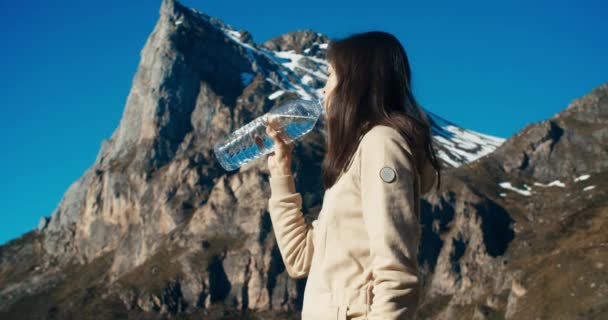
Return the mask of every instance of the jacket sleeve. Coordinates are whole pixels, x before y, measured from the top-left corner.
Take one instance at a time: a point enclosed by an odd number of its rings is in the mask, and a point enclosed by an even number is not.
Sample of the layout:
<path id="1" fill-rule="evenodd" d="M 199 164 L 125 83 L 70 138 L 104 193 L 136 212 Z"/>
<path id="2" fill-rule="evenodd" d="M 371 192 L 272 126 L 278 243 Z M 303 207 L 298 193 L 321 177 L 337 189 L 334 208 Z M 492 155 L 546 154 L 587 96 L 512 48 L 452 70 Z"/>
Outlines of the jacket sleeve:
<path id="1" fill-rule="evenodd" d="M 413 175 L 416 171 L 413 167 L 405 139 L 394 134 L 386 135 L 377 131 L 368 133 L 361 142 L 360 157 L 360 185 L 363 216 L 369 236 L 372 271 L 374 276 L 373 285 L 373 299 L 368 316 L 370 320 L 387 319 L 412 319 L 417 309 L 421 289 L 417 263 L 417 257 L 420 231 L 418 218 L 415 212 L 414 180 Z M 382 178 L 381 170 L 386 167 L 390 168 L 383 171 L 385 179 Z"/>
<path id="2" fill-rule="evenodd" d="M 313 232 L 318 220 L 313 221 L 311 224 L 306 223 L 301 211 L 302 201 L 301 194 L 295 191 L 295 184 L 293 175 L 284 175 L 282 176 L 270 176 L 269 178 L 271 193 L 268 203 L 268 209 L 271 219 L 276 239 L 287 271 L 290 276 L 294 278 L 303 278 L 307 276 L 309 272 L 314 250 L 313 241 Z"/>

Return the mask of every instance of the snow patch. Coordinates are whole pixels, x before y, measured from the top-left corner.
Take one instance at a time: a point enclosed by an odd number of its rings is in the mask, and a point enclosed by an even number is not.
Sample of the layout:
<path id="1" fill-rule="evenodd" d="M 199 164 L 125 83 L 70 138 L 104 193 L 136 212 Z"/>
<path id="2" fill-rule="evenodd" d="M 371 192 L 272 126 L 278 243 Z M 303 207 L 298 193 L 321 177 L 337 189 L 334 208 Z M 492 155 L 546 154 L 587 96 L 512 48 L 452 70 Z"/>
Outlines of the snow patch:
<path id="1" fill-rule="evenodd" d="M 591 185 L 586 187 L 582 190 L 585 191 L 586 191 L 594 189 L 596 187 L 593 185 Z"/>
<path id="2" fill-rule="evenodd" d="M 502 144 L 506 139 L 480 133 L 475 131 L 462 128 L 442 118 L 430 111 L 424 110 L 427 115 L 433 123 L 433 139 L 437 141 L 447 152 L 439 153 L 441 159 L 454 167 L 458 167 L 465 163 L 469 163 L 489 154 Z"/>
<path id="3" fill-rule="evenodd" d="M 552 186 L 565 187 L 565 184 L 562 182 L 558 180 L 554 180 L 548 184 L 538 183 L 540 182 L 534 182 L 534 185 L 537 186 L 548 187 Z"/>
<path id="4" fill-rule="evenodd" d="M 231 30 L 226 29 L 225 32 L 230 35 L 233 39 L 235 38 L 240 39 L 241 37 L 241 33 L 237 31 Z M 240 43 L 240 40 L 239 41 Z"/>
<path id="5" fill-rule="evenodd" d="M 174 23 L 176 26 L 182 24 L 183 22 L 183 20 L 179 20 Z"/>
<path id="6" fill-rule="evenodd" d="M 309 74 L 309 76 L 320 78 L 325 81 L 327 80 L 327 75 L 319 71 L 311 70 L 300 65 L 298 60 L 305 58 L 312 60 L 317 63 L 327 64 L 320 59 L 316 61 L 305 55 L 295 53 L 295 50 L 283 51 L 272 51 L 262 48 L 260 51 L 269 58 L 287 69 L 293 78 L 299 79 L 299 81 L 294 83 L 283 70 L 279 69 L 276 72 L 280 75 L 282 79 L 280 87 L 286 90 L 294 91 L 301 97 L 310 99 L 313 98 L 319 98 L 317 94 L 311 94 L 312 88 L 309 87 L 295 71 L 296 68 Z"/>
<path id="7" fill-rule="evenodd" d="M 221 30 L 231 39 L 239 45 L 245 48 L 246 51 L 249 58 L 252 62 L 256 61 L 256 58 L 254 52 L 258 52 L 258 49 L 248 44 L 243 42 L 240 40 L 241 36 L 241 33 L 237 31 L 231 30 L 233 29 L 222 28 Z M 256 71 L 255 67 L 253 71 Z"/>
<path id="8" fill-rule="evenodd" d="M 440 158 L 454 167 L 457 167 L 461 165 L 462 164 L 451 159 L 451 157 L 444 151 L 440 149 L 440 150 L 437 151 L 438 155 L 439 159 Z"/>
<path id="9" fill-rule="evenodd" d="M 575 182 L 587 180 L 590 176 L 589 174 L 585 174 L 580 176 L 579 176 L 574 179 Z"/>
<path id="10" fill-rule="evenodd" d="M 322 43 L 324 44 L 320 44 L 319 47 L 322 49 L 327 49 L 328 45 L 328 43 Z"/>
<path id="11" fill-rule="evenodd" d="M 525 190 L 523 189 L 519 189 L 513 186 L 512 186 L 510 182 L 503 182 L 499 183 L 500 187 L 517 192 L 518 193 L 526 196 L 530 196 L 531 194 L 531 188 L 524 184 Z"/>
<path id="12" fill-rule="evenodd" d="M 307 74 L 305 75 L 301 78 L 302 82 L 303 83 L 309 85 L 314 79 L 309 75 Z"/>
<path id="13" fill-rule="evenodd" d="M 277 85 L 277 83 L 272 79 L 267 77 L 266 79 L 265 77 L 265 80 L 273 84 L 273 85 Z"/>
<path id="14" fill-rule="evenodd" d="M 275 92 L 268 96 L 270 97 L 267 97 L 271 100 L 273 100 L 282 95 L 285 91 L 283 90 L 279 90 Z"/>
<path id="15" fill-rule="evenodd" d="M 295 50 L 283 51 L 274 52 L 275 56 L 281 58 L 280 63 L 294 72 L 296 67 L 301 70 L 306 72 L 311 75 L 322 79 L 327 80 L 327 74 L 321 72 L 317 70 L 312 70 L 302 66 L 299 62 L 302 58 L 308 59 L 318 64 L 326 64 L 326 62 L 307 56 L 295 53 Z"/>

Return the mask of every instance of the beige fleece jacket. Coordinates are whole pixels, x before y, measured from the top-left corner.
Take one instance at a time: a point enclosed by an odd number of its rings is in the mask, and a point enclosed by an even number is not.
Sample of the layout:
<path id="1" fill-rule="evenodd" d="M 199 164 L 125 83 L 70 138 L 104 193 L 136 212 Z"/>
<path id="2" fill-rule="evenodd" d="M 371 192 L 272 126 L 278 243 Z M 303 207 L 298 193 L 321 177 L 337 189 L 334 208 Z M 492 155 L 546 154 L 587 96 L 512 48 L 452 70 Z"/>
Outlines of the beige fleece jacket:
<path id="1" fill-rule="evenodd" d="M 362 137 L 352 161 L 334 185 L 325 191 L 321 212 L 316 220 L 309 224 L 305 222 L 301 209 L 302 197 L 295 189 L 294 176 L 269 176 L 271 195 L 268 201 L 268 207 L 276 239 L 288 274 L 295 278 L 307 277 L 301 316 L 303 320 L 344 319 L 412 319 L 419 303 L 421 285 L 416 257 L 420 238 L 419 213 L 419 197 L 430 190 L 435 183 L 436 175 L 429 161 L 423 168 L 421 177 L 415 170 L 408 145 L 395 129 L 382 125 L 376 125 Z"/>

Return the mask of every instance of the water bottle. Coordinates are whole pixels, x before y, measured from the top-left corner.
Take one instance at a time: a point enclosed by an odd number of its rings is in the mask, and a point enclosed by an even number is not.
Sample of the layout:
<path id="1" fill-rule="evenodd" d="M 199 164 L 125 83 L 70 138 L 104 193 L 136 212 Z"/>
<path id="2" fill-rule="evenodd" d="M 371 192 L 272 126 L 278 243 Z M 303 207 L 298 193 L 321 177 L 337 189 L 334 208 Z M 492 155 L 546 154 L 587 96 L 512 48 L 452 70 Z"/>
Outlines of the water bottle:
<path id="1" fill-rule="evenodd" d="M 311 100 L 300 98 L 288 101 L 273 109 L 231 133 L 226 137 L 222 139 L 214 145 L 214 150 L 216 157 L 223 168 L 228 171 L 237 169 L 244 164 L 252 160 L 254 160 L 273 151 L 274 141 L 266 132 L 266 124 L 269 119 L 277 124 L 276 129 L 282 130 L 286 137 L 285 141 L 288 142 L 298 139 L 313 129 L 317 121 L 324 110 L 321 99 L 315 99 Z M 263 146 L 262 148 L 256 142 L 256 138 L 260 141 Z"/>

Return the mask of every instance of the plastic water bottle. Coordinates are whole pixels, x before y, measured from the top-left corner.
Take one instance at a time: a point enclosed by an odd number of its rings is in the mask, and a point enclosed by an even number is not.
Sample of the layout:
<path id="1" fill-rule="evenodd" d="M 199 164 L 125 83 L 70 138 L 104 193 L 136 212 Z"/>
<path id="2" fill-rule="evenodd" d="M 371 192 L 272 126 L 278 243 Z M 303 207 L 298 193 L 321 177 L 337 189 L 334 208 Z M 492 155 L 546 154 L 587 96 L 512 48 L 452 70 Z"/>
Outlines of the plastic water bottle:
<path id="1" fill-rule="evenodd" d="M 286 137 L 286 143 L 300 138 L 313 129 L 321 114 L 325 114 L 321 99 L 311 100 L 301 98 L 288 101 L 252 121 L 231 133 L 220 141 L 214 145 L 214 151 L 217 159 L 224 169 L 229 171 L 237 169 L 244 164 L 248 162 L 256 159 L 273 151 L 274 141 L 266 132 L 266 124 L 268 120 L 272 120 L 277 123 L 276 130 L 282 130 Z M 256 143 L 256 137 L 261 140 L 262 148 Z"/>

